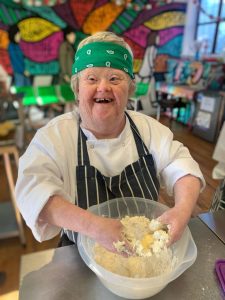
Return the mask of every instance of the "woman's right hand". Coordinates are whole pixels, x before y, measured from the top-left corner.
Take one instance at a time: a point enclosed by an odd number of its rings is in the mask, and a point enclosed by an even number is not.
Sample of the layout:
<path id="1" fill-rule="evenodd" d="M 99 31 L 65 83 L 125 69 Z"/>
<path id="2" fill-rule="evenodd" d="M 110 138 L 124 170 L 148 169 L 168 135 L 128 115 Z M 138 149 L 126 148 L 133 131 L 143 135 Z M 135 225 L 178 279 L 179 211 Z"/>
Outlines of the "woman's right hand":
<path id="1" fill-rule="evenodd" d="M 96 216 L 96 218 L 94 222 L 91 227 L 91 237 L 97 242 L 109 251 L 118 253 L 114 245 L 114 243 L 120 241 L 124 241 L 125 243 L 125 249 L 126 247 L 129 252 L 129 246 L 128 242 L 124 239 L 124 236 L 122 231 L 123 227 L 122 223 L 117 219 L 108 218 L 104 217 Z M 123 256 L 123 253 L 119 253 L 122 254 Z"/>

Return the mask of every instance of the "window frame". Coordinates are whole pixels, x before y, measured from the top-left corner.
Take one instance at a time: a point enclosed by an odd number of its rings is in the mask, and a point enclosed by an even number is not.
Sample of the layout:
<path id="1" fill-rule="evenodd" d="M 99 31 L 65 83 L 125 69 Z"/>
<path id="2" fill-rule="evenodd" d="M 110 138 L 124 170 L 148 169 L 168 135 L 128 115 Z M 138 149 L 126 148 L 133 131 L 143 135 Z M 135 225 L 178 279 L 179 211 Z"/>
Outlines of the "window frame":
<path id="1" fill-rule="evenodd" d="M 200 13 L 201 11 L 202 10 L 198 9 L 196 25 L 195 36 L 195 41 L 197 38 L 197 34 L 199 25 L 205 25 L 214 24 L 216 25 L 215 32 L 212 45 L 212 49 L 210 53 L 208 54 L 215 54 L 215 53 L 217 42 L 219 27 L 220 23 L 225 21 L 223 20 L 218 20 L 218 18 L 220 18 L 222 10 L 223 4 L 225 5 L 225 3 L 223 3 L 223 0 L 220 0 L 219 6 L 218 13 L 215 20 L 210 20 L 206 22 L 199 22 L 200 17 Z M 199 5 L 201 6 L 201 0 L 199 1 Z"/>

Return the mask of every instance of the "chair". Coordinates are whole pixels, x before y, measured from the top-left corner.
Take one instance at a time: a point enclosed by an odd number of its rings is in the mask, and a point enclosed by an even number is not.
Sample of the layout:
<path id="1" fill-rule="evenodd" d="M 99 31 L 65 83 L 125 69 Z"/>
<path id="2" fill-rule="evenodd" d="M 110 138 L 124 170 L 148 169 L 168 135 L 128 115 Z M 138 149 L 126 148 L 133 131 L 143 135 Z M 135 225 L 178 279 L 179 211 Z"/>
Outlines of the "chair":
<path id="1" fill-rule="evenodd" d="M 155 94 L 154 86 L 152 83 L 152 81 L 148 82 L 143 82 L 141 81 L 136 83 L 136 89 L 134 94 L 129 100 L 128 105 L 134 110 L 139 111 L 147 115 L 151 115 L 155 114 L 155 109 L 156 108 L 155 101 L 155 97 L 152 96 Z"/>
<path id="2" fill-rule="evenodd" d="M 67 104 L 58 102 L 60 103 L 50 103 L 37 105 L 37 104 L 29 106 L 28 111 L 29 109 L 28 118 L 30 128 L 35 130 L 43 126 L 53 118 L 57 115 L 64 113 L 67 108 L 69 112 L 71 109 Z M 55 85 L 52 84 L 53 76 L 49 75 L 44 75 L 38 76 L 37 74 L 34 78 L 32 87 L 34 96 L 38 101 L 42 102 L 42 97 L 47 99 L 47 98 L 52 96 L 51 93 L 54 92 L 58 97 L 59 101 L 61 95 L 57 95 L 57 89 L 57 88 L 54 89 Z"/>
<path id="3" fill-rule="evenodd" d="M 53 76 L 51 75 L 35 75 L 33 81 L 33 86 L 48 86 L 52 85 Z"/>
<path id="4" fill-rule="evenodd" d="M 24 231 L 22 218 L 16 204 L 15 191 L 15 186 L 13 172 L 12 164 L 13 162 L 12 157 L 16 163 L 16 167 L 18 167 L 19 155 L 16 145 L 8 141 L 8 146 L 6 142 L 5 145 L 1 140 L 0 149 L 0 158 L 2 156 L 5 169 L 5 173 L 7 178 L 8 183 L 11 197 L 11 201 L 3 202 L 0 205 L 0 239 L 10 237 L 19 236 L 22 245 L 26 244 L 25 232 Z"/>
<path id="5" fill-rule="evenodd" d="M 33 106 L 33 105 L 29 107 L 28 108 L 28 120 L 29 126 L 31 129 L 36 131 L 39 128 L 45 125 L 50 119 L 49 117 L 45 117 L 45 112 L 43 107 L 37 106 Z M 52 84 L 53 76 L 51 75 L 35 75 L 33 81 L 33 86 L 34 88 L 38 88 L 40 86 L 51 86 Z"/>
<path id="6" fill-rule="evenodd" d="M 0 108 L 1 112 L 0 117 L 0 158 L 3 158 L 3 162 L 5 169 L 5 173 L 9 188 L 11 198 L 11 202 L 9 201 L 0 203 L 0 238 L 19 236 L 22 244 L 25 245 L 26 241 L 23 226 L 22 218 L 16 204 L 15 193 L 15 187 L 12 164 L 14 159 L 16 165 L 18 168 L 19 153 L 17 143 L 22 149 L 24 145 L 24 122 L 23 111 L 21 105 L 21 95 L 14 95 L 10 93 L 6 87 L 3 83 L 0 90 L 0 101 L 1 105 Z M 10 104 L 14 101 L 18 101 L 18 114 L 19 124 L 15 125 L 16 121 L 12 122 L 7 121 L 7 115 L 6 111 L 7 107 L 7 104 Z M 0 169 L 3 171 L 3 168 Z"/>
<path id="7" fill-rule="evenodd" d="M 137 111 L 140 105 L 141 98 L 147 94 L 149 86 L 148 83 L 145 83 L 139 82 L 137 83 L 136 84 L 136 89 L 133 96 L 129 99 L 129 103 L 132 105 L 134 110 Z"/>

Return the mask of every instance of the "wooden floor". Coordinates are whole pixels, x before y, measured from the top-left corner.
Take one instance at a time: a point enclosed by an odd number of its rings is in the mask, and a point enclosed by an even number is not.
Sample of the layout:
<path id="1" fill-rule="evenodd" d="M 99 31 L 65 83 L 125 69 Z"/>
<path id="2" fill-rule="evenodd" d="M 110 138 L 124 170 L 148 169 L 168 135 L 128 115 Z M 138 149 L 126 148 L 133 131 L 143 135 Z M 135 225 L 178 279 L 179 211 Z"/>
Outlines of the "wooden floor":
<path id="1" fill-rule="evenodd" d="M 19 288 L 19 281 L 20 261 L 21 255 L 28 253 L 34 252 L 56 247 L 58 239 L 58 237 L 49 241 L 41 243 L 35 241 L 30 230 L 25 225 L 27 244 L 25 248 L 21 246 L 18 238 L 12 238 L 0 240 L 0 272 L 5 272 L 6 278 L 2 284 L 0 278 L 0 299 L 4 299 L 2 296 L 11 293 Z M 176 139 L 180 141 L 189 148 L 192 155 L 199 164 L 202 171 L 205 177 L 207 185 L 205 189 L 199 197 L 198 206 L 198 211 L 205 211 L 209 208 L 213 194 L 219 182 L 215 180 L 213 180 L 211 176 L 213 167 L 215 166 L 216 162 L 212 160 L 212 155 L 215 145 L 207 142 L 193 135 L 187 127 L 174 121 L 173 121 L 170 127 L 174 133 Z M 5 177 L 2 161 L 0 161 L 0 202 L 7 201 L 9 198 L 9 192 Z M 161 191 L 160 200 L 170 206 L 172 205 L 172 198 L 167 196 L 164 191 Z M 164 117 L 160 121 L 167 126 L 170 126 L 168 118 Z M 17 299 L 16 295 L 6 299 Z"/>

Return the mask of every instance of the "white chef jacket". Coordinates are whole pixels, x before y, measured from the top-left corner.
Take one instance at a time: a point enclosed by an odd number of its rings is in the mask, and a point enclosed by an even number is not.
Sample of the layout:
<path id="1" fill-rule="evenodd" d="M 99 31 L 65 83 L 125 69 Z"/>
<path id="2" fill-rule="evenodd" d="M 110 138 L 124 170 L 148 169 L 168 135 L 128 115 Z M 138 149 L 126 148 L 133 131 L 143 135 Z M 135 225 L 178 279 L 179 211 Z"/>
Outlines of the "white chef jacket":
<path id="1" fill-rule="evenodd" d="M 69 112 L 53 119 L 45 126 L 38 130 L 24 154 L 20 157 L 19 164 L 18 178 L 16 185 L 16 197 L 18 206 L 27 224 L 31 229 L 35 238 L 39 241 L 47 240 L 55 236 L 60 232 L 61 228 L 45 223 L 38 221 L 39 214 L 51 195 L 59 194 L 72 203 L 75 203 L 76 195 L 76 174 L 75 169 L 77 165 L 77 142 L 79 126 L 78 121 L 78 116 L 76 112 Z M 203 188 L 205 184 L 205 181 L 197 163 L 192 158 L 187 148 L 183 146 L 180 142 L 173 140 L 173 134 L 171 130 L 154 119 L 138 112 L 127 111 L 136 125 L 142 138 L 153 157 L 155 164 L 157 175 L 162 185 L 166 187 L 169 194 L 173 194 L 173 186 L 178 179 L 188 174 L 193 175 L 201 179 Z M 138 154 L 128 118 L 127 117 L 125 127 L 121 134 L 116 138 L 110 139 L 97 139 L 90 131 L 83 129 L 84 133 L 87 137 L 87 148 L 91 165 L 98 169 L 104 176 L 114 176 L 122 172 L 125 167 L 138 159 Z"/>

